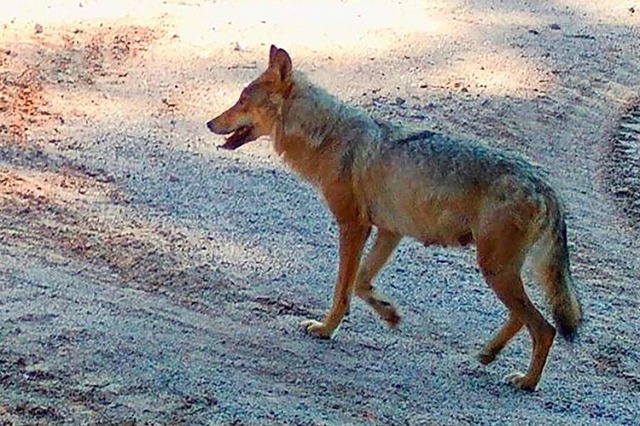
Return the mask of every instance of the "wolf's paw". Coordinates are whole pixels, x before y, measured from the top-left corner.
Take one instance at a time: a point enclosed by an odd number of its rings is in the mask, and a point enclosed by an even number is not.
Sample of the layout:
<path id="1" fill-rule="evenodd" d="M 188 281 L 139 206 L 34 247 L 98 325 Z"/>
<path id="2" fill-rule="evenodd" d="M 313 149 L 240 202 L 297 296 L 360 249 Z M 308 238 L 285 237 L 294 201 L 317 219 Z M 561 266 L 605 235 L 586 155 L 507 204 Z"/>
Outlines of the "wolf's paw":
<path id="1" fill-rule="evenodd" d="M 373 298 L 366 300 L 375 310 L 378 314 L 387 324 L 391 328 L 396 328 L 401 320 L 401 316 L 398 314 L 397 309 L 394 304 L 386 300 L 379 298 Z"/>
<path id="2" fill-rule="evenodd" d="M 536 391 L 536 383 L 531 383 L 531 380 L 525 375 L 521 373 L 517 372 L 506 376 L 505 381 L 509 382 L 515 386 L 516 388 L 531 392 Z"/>
<path id="3" fill-rule="evenodd" d="M 326 339 L 330 339 L 334 331 L 335 330 L 327 328 L 324 323 L 318 321 L 312 320 L 306 320 L 301 322 L 301 324 L 305 329 L 308 334 L 316 337 Z"/>
<path id="4" fill-rule="evenodd" d="M 478 353 L 477 358 L 480 363 L 484 365 L 487 365 L 491 363 L 496 359 L 497 355 L 498 354 L 494 351 L 483 349 L 482 351 Z"/>
<path id="5" fill-rule="evenodd" d="M 382 317 L 387 324 L 390 328 L 397 328 L 401 320 L 401 317 L 397 312 L 394 306 L 393 309 L 388 310 L 383 317 Z"/>

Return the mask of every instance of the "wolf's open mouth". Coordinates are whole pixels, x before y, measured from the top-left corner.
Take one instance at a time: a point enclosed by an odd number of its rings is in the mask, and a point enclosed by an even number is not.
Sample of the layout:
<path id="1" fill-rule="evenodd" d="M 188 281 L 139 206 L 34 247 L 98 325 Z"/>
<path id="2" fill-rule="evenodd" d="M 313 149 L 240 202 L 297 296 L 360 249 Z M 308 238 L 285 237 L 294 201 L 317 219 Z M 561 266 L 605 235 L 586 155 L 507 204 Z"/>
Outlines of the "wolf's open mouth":
<path id="1" fill-rule="evenodd" d="M 225 143 L 219 147 L 226 149 L 233 150 L 255 139 L 253 133 L 254 127 L 249 125 L 243 126 L 237 129 L 233 132 L 225 139 Z"/>

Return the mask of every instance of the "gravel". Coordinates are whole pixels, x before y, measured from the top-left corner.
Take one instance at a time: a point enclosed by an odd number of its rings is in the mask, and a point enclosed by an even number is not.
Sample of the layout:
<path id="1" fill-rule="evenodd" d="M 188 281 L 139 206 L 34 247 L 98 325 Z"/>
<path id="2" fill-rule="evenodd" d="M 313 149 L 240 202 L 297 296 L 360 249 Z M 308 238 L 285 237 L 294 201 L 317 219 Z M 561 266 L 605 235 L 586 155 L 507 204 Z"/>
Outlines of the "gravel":
<path id="1" fill-rule="evenodd" d="M 612 143 L 640 88 L 639 20 L 631 2 L 468 2 L 404 1 L 397 4 L 329 1 L 310 6 L 291 1 L 216 2 L 95 1 L 24 1 L 0 20 L 0 223 L 0 424 L 194 425 L 225 424 L 347 425 L 352 424 L 516 424 L 635 425 L 640 412 L 638 220 L 614 195 L 623 187 L 635 198 L 633 157 L 612 155 Z M 483 282 L 474 262 L 474 249 L 429 248 L 407 239 L 378 282 L 398 303 L 404 318 L 399 330 L 389 330 L 358 301 L 333 341 L 319 341 L 306 336 L 298 322 L 321 317 L 329 305 L 336 266 L 336 228 L 317 193 L 283 167 L 264 139 L 230 153 L 215 148 L 221 141 L 206 131 L 203 123 L 233 103 L 241 88 L 260 72 L 272 41 L 289 50 L 296 66 L 340 97 L 381 117 L 426 126 L 519 152 L 544 167 L 567 205 L 572 265 L 586 317 L 578 342 L 555 344 L 539 390 L 531 395 L 511 388 L 501 377 L 527 367 L 531 341 L 522 332 L 494 364 L 483 368 L 473 356 L 504 320 L 505 311 Z M 538 306 L 546 306 L 536 286 L 527 287 Z"/>

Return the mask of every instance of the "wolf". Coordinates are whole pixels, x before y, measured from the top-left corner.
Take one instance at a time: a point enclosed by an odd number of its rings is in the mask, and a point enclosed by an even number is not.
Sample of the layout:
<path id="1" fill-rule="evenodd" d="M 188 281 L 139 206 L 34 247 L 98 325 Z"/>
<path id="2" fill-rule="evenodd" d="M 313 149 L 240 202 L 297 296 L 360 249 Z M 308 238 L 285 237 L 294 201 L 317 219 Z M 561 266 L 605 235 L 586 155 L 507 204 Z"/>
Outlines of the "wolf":
<path id="1" fill-rule="evenodd" d="M 311 82 L 300 72 L 293 69 L 291 57 L 285 50 L 271 45 L 267 70 L 244 88 L 235 104 L 206 124 L 214 134 L 227 136 L 221 148 L 234 150 L 262 136 L 270 136 L 275 150 L 285 163 L 320 191 L 336 221 L 339 231 L 339 265 L 332 306 L 322 321 L 308 320 L 301 323 L 310 335 L 330 339 L 348 311 L 353 294 L 363 300 L 391 327 L 396 327 L 401 319 L 395 304 L 373 285 L 375 277 L 388 260 L 403 237 L 410 237 L 426 245 L 459 246 L 475 244 L 477 263 L 485 281 L 509 312 L 506 322 L 481 350 L 477 358 L 485 365 L 491 363 L 512 338 L 526 325 L 534 347 L 527 373 L 512 373 L 505 379 L 520 389 L 534 391 L 539 383 L 556 331 L 530 300 L 523 287 L 522 272 L 525 259 L 531 258 L 536 280 L 543 287 L 555 323 L 561 335 L 572 341 L 582 320 L 582 311 L 571 275 L 564 210 L 555 192 L 536 167 L 517 156 L 474 142 L 457 139 L 426 129 L 417 129 L 373 118 L 360 109 L 346 104 Z M 377 230 L 372 248 L 362 261 L 362 253 L 373 227 Z"/>

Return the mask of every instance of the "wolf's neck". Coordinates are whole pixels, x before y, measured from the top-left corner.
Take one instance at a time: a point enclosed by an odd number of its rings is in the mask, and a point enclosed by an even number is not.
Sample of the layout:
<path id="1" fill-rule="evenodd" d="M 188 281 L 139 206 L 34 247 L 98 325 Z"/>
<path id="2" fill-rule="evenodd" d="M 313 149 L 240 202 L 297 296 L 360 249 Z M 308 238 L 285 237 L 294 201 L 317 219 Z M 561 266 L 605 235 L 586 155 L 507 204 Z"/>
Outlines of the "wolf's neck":
<path id="1" fill-rule="evenodd" d="M 341 101 L 324 90 L 308 81 L 302 73 L 295 73 L 294 78 L 294 84 L 290 97 L 285 104 L 282 111 L 283 136 L 304 140 L 311 147 L 317 148 L 330 140 L 338 138 L 343 139 L 350 133 L 350 128 L 362 128 L 365 122 L 374 122 L 366 113 Z"/>

